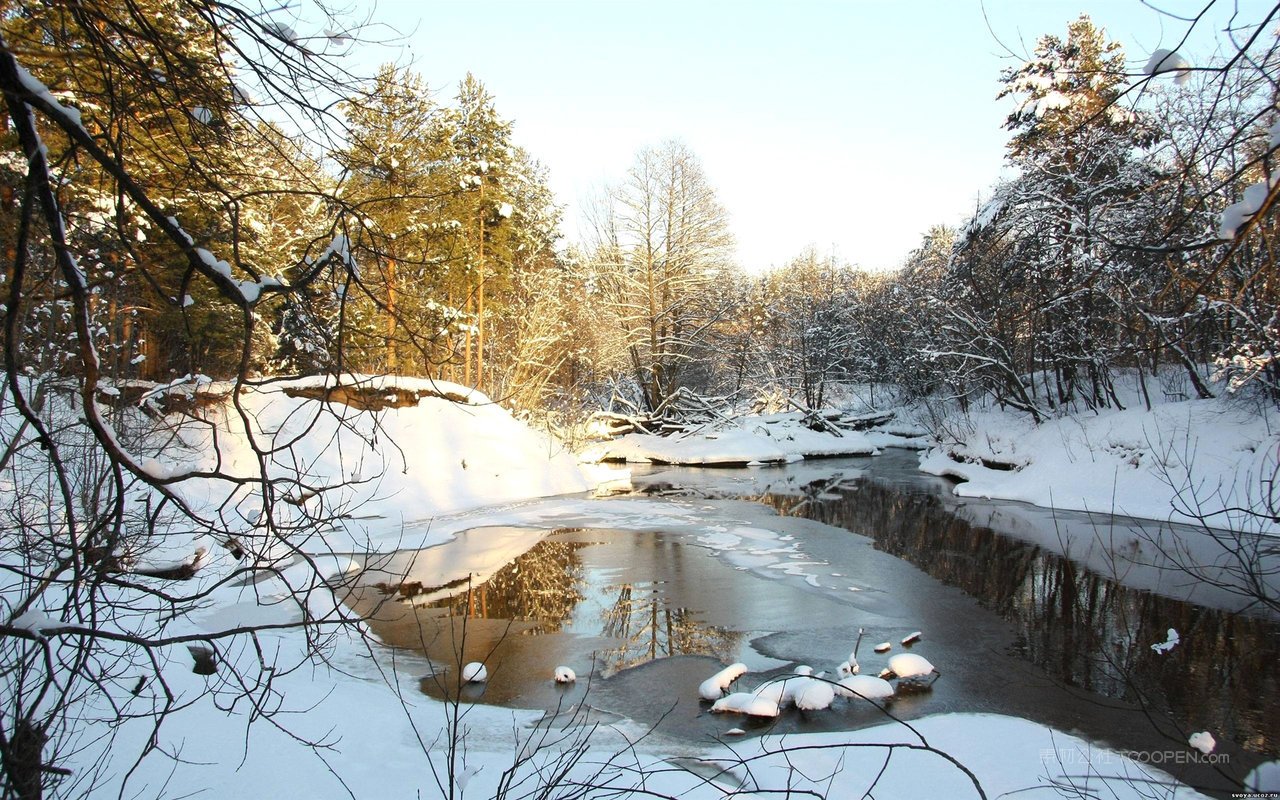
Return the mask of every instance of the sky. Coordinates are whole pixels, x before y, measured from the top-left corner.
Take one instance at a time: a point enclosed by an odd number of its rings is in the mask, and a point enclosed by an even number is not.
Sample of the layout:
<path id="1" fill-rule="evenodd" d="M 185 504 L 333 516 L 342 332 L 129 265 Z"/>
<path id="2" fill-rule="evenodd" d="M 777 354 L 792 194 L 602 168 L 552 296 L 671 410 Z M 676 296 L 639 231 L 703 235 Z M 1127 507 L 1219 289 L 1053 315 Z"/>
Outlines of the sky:
<path id="1" fill-rule="evenodd" d="M 551 186 L 565 210 L 564 234 L 569 242 L 583 239 L 580 207 L 599 186 L 621 180 L 640 148 L 680 138 L 698 155 L 730 218 L 741 266 L 755 270 L 783 264 L 809 244 L 867 269 L 895 268 L 932 225 L 962 223 L 1001 175 L 1009 101 L 996 102 L 1000 70 L 1020 64 L 1044 33 L 1064 35 L 1067 23 L 1085 11 L 1122 45 L 1136 72 L 1154 49 L 1175 46 L 1188 26 L 1152 6 L 1184 16 L 1198 12 L 1208 0 L 1071 0 L 792 0 L 785 2 L 671 0 L 380 0 L 370 16 L 397 45 L 364 48 L 360 58 L 409 64 L 446 103 L 467 71 L 476 74 L 495 98 L 498 112 L 514 123 L 514 140 L 549 168 Z M 1182 50 L 1193 60 L 1213 48 L 1209 27 L 1223 28 L 1230 0 L 1219 0 L 1210 25 Z M 1270 2 L 1238 0 L 1244 17 L 1259 18 Z"/>

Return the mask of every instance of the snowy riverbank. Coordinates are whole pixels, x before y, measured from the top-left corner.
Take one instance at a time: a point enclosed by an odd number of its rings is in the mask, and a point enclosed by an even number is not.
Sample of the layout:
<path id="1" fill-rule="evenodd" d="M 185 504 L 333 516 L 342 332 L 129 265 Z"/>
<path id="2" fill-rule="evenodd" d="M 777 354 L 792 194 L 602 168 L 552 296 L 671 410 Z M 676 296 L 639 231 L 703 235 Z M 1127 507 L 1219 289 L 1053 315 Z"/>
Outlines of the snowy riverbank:
<path id="1" fill-rule="evenodd" d="M 162 683 L 127 672 L 85 700 L 73 751 L 59 761 L 81 776 L 102 768 L 96 792 L 179 797 L 200 789 L 218 797 L 395 797 L 494 796 L 513 765 L 531 790 L 540 766 L 578 740 L 560 740 L 536 759 L 516 764 L 519 744 L 546 735 L 541 712 L 462 704 L 458 722 L 451 707 L 420 694 L 420 682 L 437 668 L 418 653 L 386 647 L 361 626 L 321 580 L 361 569 L 359 554 L 387 554 L 449 542 L 463 530 L 504 526 L 499 547 L 413 563 L 412 576 L 429 589 L 453 587 L 536 544 L 552 527 L 594 525 L 639 532 L 686 530 L 733 565 L 771 579 L 802 579 L 810 588 L 849 577 L 825 574 L 770 511 L 752 506 L 749 517 L 729 522 L 707 503 L 630 498 L 599 501 L 578 495 L 590 485 L 573 459 L 476 393 L 433 382 L 370 380 L 354 402 L 322 406 L 313 398 L 331 387 L 319 381 L 278 384 L 240 396 L 238 411 L 226 405 L 205 411 L 216 427 L 182 430 L 183 455 L 148 467 L 166 475 L 216 464 L 230 478 L 251 476 L 262 462 L 323 491 L 281 506 L 284 521 L 292 508 L 331 518 L 331 526 L 249 582 L 230 580 L 238 565 L 220 546 L 181 593 L 202 597 L 198 612 L 165 623 L 165 636 L 179 641 L 156 649 Z M 953 714 L 850 732 L 756 737 L 729 747 L 666 738 L 624 718 L 596 718 L 602 725 L 580 742 L 582 756 L 560 778 L 705 800 L 780 790 L 816 780 L 831 797 L 864 793 L 892 753 L 875 794 L 891 797 L 977 796 L 965 766 L 990 796 L 1027 787 L 1059 785 L 1087 772 L 1089 789 L 1122 798 L 1142 796 L 1150 781 L 1168 782 L 1165 773 L 1040 724 L 1004 716 Z M 235 481 L 191 478 L 178 487 L 192 504 L 251 532 L 257 519 L 249 497 Z M 259 627 L 253 638 L 219 639 L 216 673 L 194 673 L 188 642 L 244 627 Z M 295 627 L 306 611 L 318 622 L 314 628 Z M 138 764 L 133 761 L 151 742 L 155 749 Z M 156 729 L 157 712 L 176 708 Z M 574 664 L 584 680 L 591 665 Z M 256 688 L 246 699 L 241 680 Z M 833 587 L 849 595 L 854 584 Z M 776 426 L 796 433 L 795 422 Z M 1180 788 L 1177 797 L 1199 796 Z"/>
<path id="2" fill-rule="evenodd" d="M 1110 513 L 1150 519 L 1207 524 L 1211 527 L 1273 534 L 1280 533 L 1280 521 L 1271 516 L 1280 505 L 1274 482 L 1280 459 L 1280 415 L 1267 406 L 1225 398 L 1164 403 L 1147 410 L 1142 406 L 1075 413 L 1034 424 L 1026 414 L 1007 410 L 987 409 L 953 417 L 936 433 L 933 447 L 921 455 L 922 471 L 963 481 L 954 488 L 959 496 L 1022 501 L 1045 507 Z"/>
<path id="3" fill-rule="evenodd" d="M 588 446 L 579 456 L 586 462 L 614 462 L 717 466 L 757 466 L 790 463 L 807 458 L 872 455 L 889 446 L 925 447 L 924 430 L 915 425 L 905 424 L 892 415 L 845 416 L 836 414 L 820 425 L 797 412 L 743 417 L 667 436 L 633 433 Z"/>
<path id="4" fill-rule="evenodd" d="M 1135 396 L 1126 398 L 1128 408 L 1073 411 L 1035 423 L 1027 413 L 990 407 L 961 410 L 910 406 L 848 418 L 876 421 L 856 427 L 814 425 L 798 413 L 750 416 L 667 436 L 633 433 L 586 447 L 580 454 L 582 461 L 714 466 L 769 466 L 822 457 L 874 455 L 887 446 L 921 449 L 920 470 L 958 480 L 955 492 L 958 496 L 1026 502 L 1048 508 L 1096 512 L 1254 532 L 1280 533 L 1275 477 L 1280 466 L 1280 415 L 1268 405 L 1229 397 L 1168 402 L 1146 409 Z"/>

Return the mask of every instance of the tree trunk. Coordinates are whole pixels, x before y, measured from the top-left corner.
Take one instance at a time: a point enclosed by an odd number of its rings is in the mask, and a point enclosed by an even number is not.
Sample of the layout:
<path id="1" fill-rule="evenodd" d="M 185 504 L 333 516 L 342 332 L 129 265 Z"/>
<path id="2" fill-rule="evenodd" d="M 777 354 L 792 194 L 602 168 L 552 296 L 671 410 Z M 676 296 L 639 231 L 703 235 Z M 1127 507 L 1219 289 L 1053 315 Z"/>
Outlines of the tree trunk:
<path id="1" fill-rule="evenodd" d="M 387 293 L 386 302 L 386 368 L 388 372 L 392 373 L 396 372 L 398 365 L 396 339 L 397 320 L 396 315 L 396 262 L 394 258 L 389 258 L 386 276 Z"/>

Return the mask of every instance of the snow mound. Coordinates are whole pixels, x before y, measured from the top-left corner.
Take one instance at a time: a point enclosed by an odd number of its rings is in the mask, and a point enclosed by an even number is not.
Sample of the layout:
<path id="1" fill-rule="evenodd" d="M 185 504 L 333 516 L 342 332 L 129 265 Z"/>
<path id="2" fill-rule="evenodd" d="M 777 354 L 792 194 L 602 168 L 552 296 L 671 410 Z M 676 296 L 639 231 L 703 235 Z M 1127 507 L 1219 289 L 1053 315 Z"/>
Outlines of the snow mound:
<path id="1" fill-rule="evenodd" d="M 744 663 L 734 663 L 709 678 L 700 685 L 699 690 L 700 697 L 705 700 L 716 700 L 722 697 L 729 686 L 749 670 Z"/>
<path id="2" fill-rule="evenodd" d="M 873 700 L 877 699 L 881 700 L 889 698 L 895 694 L 892 684 L 881 678 L 873 676 L 851 675 L 840 680 L 836 693 L 843 697 L 859 697 Z"/>
<path id="3" fill-rule="evenodd" d="M 185 453 L 170 449 L 160 456 L 168 473 L 217 468 L 236 479 L 259 476 L 258 450 L 268 451 L 267 472 L 291 489 L 275 513 L 295 509 L 298 516 L 334 519 L 334 530 L 327 534 L 336 549 L 384 549 L 399 542 L 405 527 L 443 515 L 539 497 L 587 491 L 591 486 L 573 457 L 544 435 L 527 427 L 479 392 L 447 382 L 386 376 L 333 376 L 271 383 L 241 391 L 234 407 L 226 401 L 204 411 L 211 424 L 184 428 Z M 191 479 L 176 487 L 197 508 L 235 509 L 239 526 L 253 526 L 260 513 L 250 492 L 233 480 Z"/>
<path id="4" fill-rule="evenodd" d="M 1280 435 L 1266 417 L 1225 399 L 1175 401 L 1146 408 L 1112 409 L 1045 420 L 1038 425 L 1017 412 L 988 409 L 970 414 L 962 437 L 921 454 L 920 470 L 964 481 L 953 490 L 958 496 L 1020 501 L 1051 508 L 1108 513 L 1163 521 L 1205 523 L 1210 527 L 1280 534 L 1280 522 L 1243 511 L 1257 506 L 1265 490 L 1259 480 L 1273 473 L 1280 455 Z"/>

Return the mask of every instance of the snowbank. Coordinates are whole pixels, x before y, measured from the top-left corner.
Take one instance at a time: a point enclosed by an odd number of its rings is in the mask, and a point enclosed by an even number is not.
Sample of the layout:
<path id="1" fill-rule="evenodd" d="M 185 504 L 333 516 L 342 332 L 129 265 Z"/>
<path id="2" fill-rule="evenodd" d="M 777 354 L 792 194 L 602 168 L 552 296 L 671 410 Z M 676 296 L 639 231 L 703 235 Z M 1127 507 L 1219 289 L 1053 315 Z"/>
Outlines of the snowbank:
<path id="1" fill-rule="evenodd" d="M 588 462 L 615 461 L 685 465 L 738 466 L 789 463 L 812 457 L 857 456 L 875 455 L 886 446 L 925 446 L 919 430 L 890 431 L 882 428 L 863 430 L 814 430 L 804 424 L 803 415 L 796 412 L 738 418 L 733 424 L 664 436 L 631 433 L 614 440 L 591 445 L 579 455 L 582 460 Z"/>
<path id="2" fill-rule="evenodd" d="M 1022 501 L 1042 506 L 1184 522 L 1202 519 L 1213 527 L 1280 534 L 1280 523 L 1259 514 L 1266 480 L 1273 478 L 1280 458 L 1280 419 L 1254 406 L 1223 399 L 1174 402 L 1154 407 L 1071 415 L 1034 424 L 1024 413 L 994 410 L 979 411 L 952 427 L 948 440 L 921 455 L 922 471 L 964 481 L 954 489 L 959 496 Z"/>
<path id="3" fill-rule="evenodd" d="M 278 382 L 251 389 L 205 413 L 214 426 L 188 426 L 182 433 L 188 448 L 179 455 L 171 448 L 157 455 L 170 475 L 185 469 L 218 469 L 234 478 L 256 478 L 260 473 L 258 452 L 267 452 L 267 472 L 289 489 L 275 513 L 288 513 L 291 507 L 314 518 L 334 518 L 326 543 L 335 550 L 389 549 L 421 543 L 403 541 L 404 528 L 441 515 L 544 496 L 585 491 L 592 487 L 572 456 L 549 438 L 527 427 L 479 392 L 442 381 L 390 377 L 344 376 L 340 384 L 331 377 Z M 253 524 L 259 512 L 253 492 L 224 479 L 195 479 L 181 483 L 177 489 L 199 509 L 235 509 L 243 521 Z"/>

